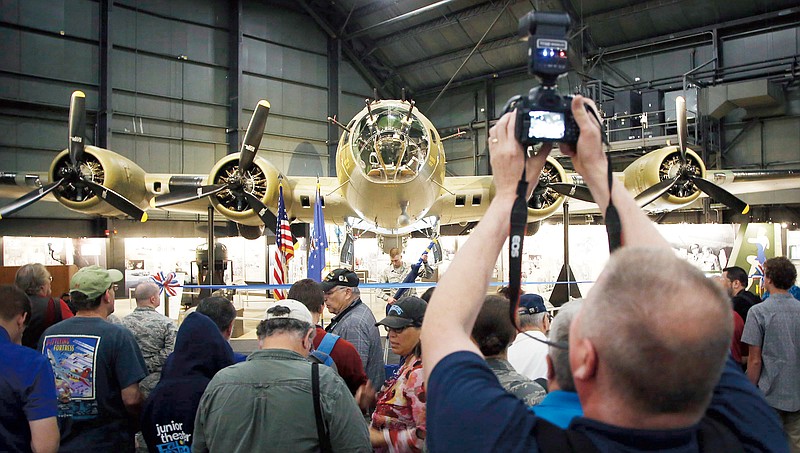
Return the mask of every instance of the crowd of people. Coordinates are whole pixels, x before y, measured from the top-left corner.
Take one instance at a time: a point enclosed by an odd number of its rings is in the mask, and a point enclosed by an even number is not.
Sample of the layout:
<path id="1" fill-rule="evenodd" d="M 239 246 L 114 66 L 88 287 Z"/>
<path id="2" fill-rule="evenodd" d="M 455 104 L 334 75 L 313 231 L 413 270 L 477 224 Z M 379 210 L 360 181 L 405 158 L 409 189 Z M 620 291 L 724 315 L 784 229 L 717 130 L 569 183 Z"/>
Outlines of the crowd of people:
<path id="1" fill-rule="evenodd" d="M 0 288 L 0 451 L 128 452 L 140 449 L 155 452 L 345 451 L 708 452 L 800 452 L 800 302 L 790 294 L 797 277 L 795 266 L 783 256 L 765 261 L 763 281 L 770 295 L 764 302 L 747 292 L 747 274 L 738 267 L 725 268 L 720 279 L 711 279 L 674 253 L 623 186 L 610 180 L 599 127 L 586 110 L 594 104 L 576 95 L 571 108 L 581 132 L 577 145 L 561 144 L 604 213 L 614 212 L 621 227 L 621 242 L 586 298 L 565 303 L 553 318 L 542 298 L 532 293 L 513 298 L 486 294 L 494 265 L 506 238 L 519 179 L 525 174 L 532 190 L 551 147 L 545 143 L 534 156 L 526 156 L 515 138 L 515 115 L 506 113 L 488 133 L 496 192 L 486 213 L 437 284 L 420 298 L 413 295 L 389 301 L 385 318 L 378 320 L 361 300 L 358 275 L 350 269 L 334 269 L 320 283 L 307 279 L 294 282 L 286 299 L 274 302 L 257 326 L 258 348 L 247 357 L 234 353 L 229 342 L 236 314 L 235 306 L 222 296 L 207 297 L 178 327 L 159 312 L 156 286 L 145 282 L 135 289 L 137 308 L 117 325 L 108 322 L 121 272 L 92 265 L 75 273 L 70 286 L 74 316 L 49 294 L 49 275 L 41 264 L 21 268 L 15 285 Z M 396 369 L 385 366 L 380 327 L 386 330 L 385 340 L 402 361 Z M 327 326 L 320 325 L 324 306 L 335 316 Z M 395 253 L 391 269 L 403 268 Z M 402 282 L 400 273 L 387 281 Z"/>

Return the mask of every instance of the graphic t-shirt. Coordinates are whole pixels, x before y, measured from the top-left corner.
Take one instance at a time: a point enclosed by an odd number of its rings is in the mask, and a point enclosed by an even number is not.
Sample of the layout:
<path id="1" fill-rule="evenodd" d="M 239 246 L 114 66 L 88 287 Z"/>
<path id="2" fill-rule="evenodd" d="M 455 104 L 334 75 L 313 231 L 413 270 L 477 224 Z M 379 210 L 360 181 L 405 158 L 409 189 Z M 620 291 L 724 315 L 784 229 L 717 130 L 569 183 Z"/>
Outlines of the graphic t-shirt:
<path id="1" fill-rule="evenodd" d="M 127 412 L 122 401 L 121 390 L 141 380 L 147 373 L 146 366 L 133 335 L 123 327 L 109 323 L 101 318 L 75 317 L 54 325 L 45 331 L 40 342 L 40 349 L 50 362 L 54 372 L 58 404 L 58 415 L 61 438 L 60 452 L 112 451 L 116 452 L 133 451 L 134 441 Z"/>

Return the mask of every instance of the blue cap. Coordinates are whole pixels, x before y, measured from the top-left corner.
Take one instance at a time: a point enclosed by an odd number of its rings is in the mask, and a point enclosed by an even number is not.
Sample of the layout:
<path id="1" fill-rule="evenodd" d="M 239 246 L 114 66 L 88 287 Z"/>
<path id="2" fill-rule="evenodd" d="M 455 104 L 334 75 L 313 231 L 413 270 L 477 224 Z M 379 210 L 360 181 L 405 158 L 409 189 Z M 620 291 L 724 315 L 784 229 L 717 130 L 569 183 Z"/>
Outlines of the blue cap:
<path id="1" fill-rule="evenodd" d="M 547 311 L 542 297 L 536 294 L 522 294 L 519 299 L 519 314 L 533 314 L 542 313 Z"/>

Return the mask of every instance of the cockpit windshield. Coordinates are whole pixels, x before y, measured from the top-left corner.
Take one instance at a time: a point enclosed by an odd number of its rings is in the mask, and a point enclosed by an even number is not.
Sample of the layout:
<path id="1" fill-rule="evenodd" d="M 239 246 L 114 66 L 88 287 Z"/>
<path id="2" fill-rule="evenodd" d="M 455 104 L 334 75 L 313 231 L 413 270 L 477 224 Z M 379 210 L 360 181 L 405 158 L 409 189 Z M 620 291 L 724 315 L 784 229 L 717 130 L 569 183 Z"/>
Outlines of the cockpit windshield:
<path id="1" fill-rule="evenodd" d="M 415 115 L 409 115 L 409 109 L 404 106 L 384 106 L 375 108 L 355 125 L 350 136 L 352 152 L 356 161 L 368 178 L 376 182 L 403 182 L 414 178 L 426 160 L 429 148 L 430 138 L 428 131 Z"/>

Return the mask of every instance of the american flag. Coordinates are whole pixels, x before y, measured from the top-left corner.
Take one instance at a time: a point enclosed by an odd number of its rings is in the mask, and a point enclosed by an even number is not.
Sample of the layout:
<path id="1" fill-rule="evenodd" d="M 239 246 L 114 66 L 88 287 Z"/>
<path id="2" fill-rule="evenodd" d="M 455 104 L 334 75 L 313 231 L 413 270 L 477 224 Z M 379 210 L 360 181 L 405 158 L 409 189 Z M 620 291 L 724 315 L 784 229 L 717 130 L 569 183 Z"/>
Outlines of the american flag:
<path id="1" fill-rule="evenodd" d="M 177 295 L 176 288 L 180 286 L 180 284 L 176 278 L 175 273 L 171 272 L 165 275 L 163 271 L 159 271 L 159 272 L 151 276 L 152 279 L 160 289 L 159 295 L 165 291 L 166 291 L 169 296 L 173 297 Z"/>
<path id="2" fill-rule="evenodd" d="M 274 260 L 273 275 L 273 280 L 275 284 L 284 284 L 287 280 L 286 276 L 287 272 L 287 263 L 294 255 L 294 239 L 291 232 L 287 214 L 285 208 L 282 184 L 281 182 L 279 189 L 278 210 L 276 232 L 276 248 Z M 285 295 L 283 290 L 275 290 L 274 295 L 275 299 L 285 299 Z"/>

